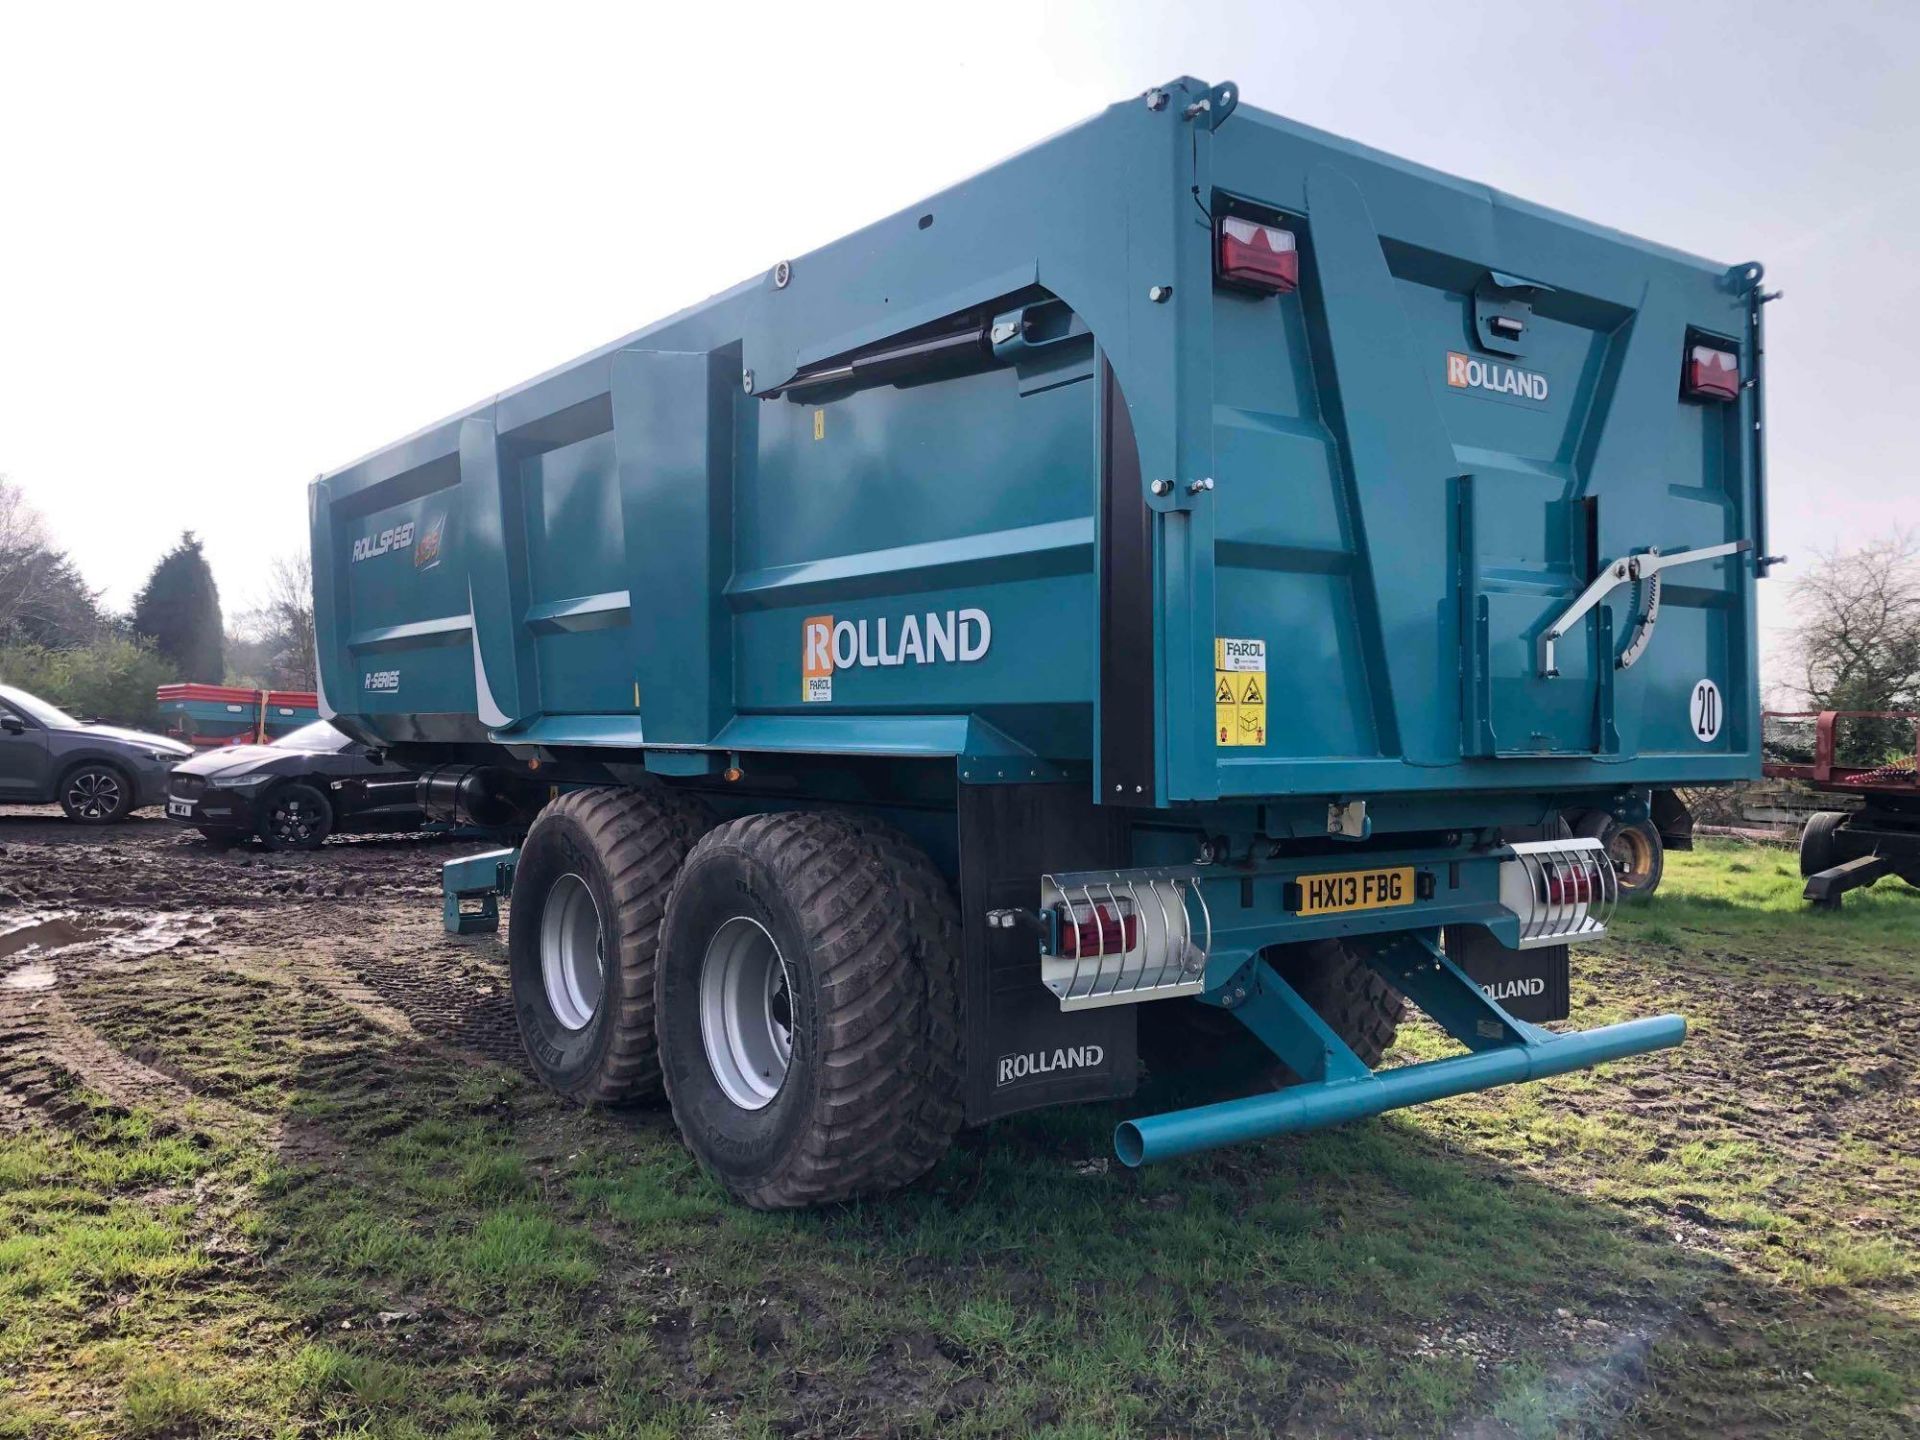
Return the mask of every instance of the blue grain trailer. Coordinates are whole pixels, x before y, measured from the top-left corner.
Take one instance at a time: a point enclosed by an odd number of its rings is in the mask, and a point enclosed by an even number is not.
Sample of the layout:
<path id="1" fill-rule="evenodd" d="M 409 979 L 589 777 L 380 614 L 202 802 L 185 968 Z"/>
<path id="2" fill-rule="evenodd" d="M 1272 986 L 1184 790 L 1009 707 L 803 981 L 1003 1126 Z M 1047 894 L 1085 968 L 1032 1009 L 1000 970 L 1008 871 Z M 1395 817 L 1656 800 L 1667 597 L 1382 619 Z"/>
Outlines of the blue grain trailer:
<path id="1" fill-rule="evenodd" d="M 1760 266 L 1711 263 L 1558 214 L 1240 105 L 1236 87 L 1180 78 L 917 205 L 316 480 L 310 494 L 322 709 L 345 729 L 422 768 L 424 798 L 449 819 L 532 822 L 523 847 L 450 876 L 450 890 L 510 887 L 511 990 L 532 1065 L 557 1090 L 596 1103 L 665 1094 L 689 1147 L 748 1204 L 789 1207 L 885 1189 L 926 1172 L 960 1126 L 1040 1106 L 1129 1096 L 1146 1076 L 1209 1070 L 1229 1097 L 1121 1123 L 1115 1147 L 1128 1164 L 1304 1128 L 1678 1043 L 1685 1022 L 1670 1015 L 1567 1034 L 1568 945 L 1601 934 L 1618 882 L 1604 844 L 1568 816 L 1644 822 L 1649 789 L 1758 775 L 1755 579 L 1767 572 L 1761 440 Z M 1462 1042 L 1459 1056 L 1376 1071 L 1409 997 Z"/>

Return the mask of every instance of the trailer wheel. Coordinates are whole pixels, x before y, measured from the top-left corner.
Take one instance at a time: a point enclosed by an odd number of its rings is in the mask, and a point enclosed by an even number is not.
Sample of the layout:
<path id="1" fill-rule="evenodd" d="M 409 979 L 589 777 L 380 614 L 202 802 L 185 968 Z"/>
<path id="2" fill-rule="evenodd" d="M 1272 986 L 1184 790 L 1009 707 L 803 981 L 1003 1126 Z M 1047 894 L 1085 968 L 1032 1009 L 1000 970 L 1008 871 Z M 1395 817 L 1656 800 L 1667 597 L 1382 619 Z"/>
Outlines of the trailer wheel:
<path id="1" fill-rule="evenodd" d="M 1818 812 L 1809 818 L 1802 830 L 1799 852 L 1800 873 L 1804 877 L 1812 877 L 1841 863 L 1834 832 L 1849 818 L 1846 812 Z"/>
<path id="2" fill-rule="evenodd" d="M 902 1186 L 924 1174 L 944 1153 L 961 1120 L 959 1021 L 956 983 L 957 909 L 946 881 L 909 840 L 873 822 L 841 815 L 789 813 L 747 816 L 709 831 L 689 856 L 667 909 L 657 981 L 662 1071 L 676 1122 L 693 1153 L 737 1196 L 756 1209 L 779 1209 L 827 1203 Z"/>
<path id="3" fill-rule="evenodd" d="M 1189 1087 L 1215 1095 L 1275 1089 L 1297 1082 L 1298 1077 L 1228 1011 L 1197 1002 L 1172 1001 L 1141 1007 L 1140 1046 L 1151 1073 L 1175 1089 Z M 1332 940 L 1271 947 L 1263 957 L 1369 1068 L 1377 1066 L 1394 1041 L 1406 1001 L 1345 943 Z"/>
<path id="4" fill-rule="evenodd" d="M 552 1089 L 585 1103 L 618 1104 L 644 1098 L 660 1088 L 654 1013 L 654 974 L 667 899 L 681 865 L 710 818 L 698 802 L 661 788 L 593 788 L 564 794 L 539 811 L 520 850 L 509 911 L 509 957 L 512 997 L 523 1044 L 540 1079 Z"/>
<path id="5" fill-rule="evenodd" d="M 1620 898 L 1625 901 L 1636 902 L 1647 900 L 1657 889 L 1664 875 L 1664 844 L 1658 831 L 1649 820 L 1627 825 L 1603 811 L 1593 811 L 1582 817 L 1574 832 L 1579 837 L 1600 839 L 1615 868 Z"/>

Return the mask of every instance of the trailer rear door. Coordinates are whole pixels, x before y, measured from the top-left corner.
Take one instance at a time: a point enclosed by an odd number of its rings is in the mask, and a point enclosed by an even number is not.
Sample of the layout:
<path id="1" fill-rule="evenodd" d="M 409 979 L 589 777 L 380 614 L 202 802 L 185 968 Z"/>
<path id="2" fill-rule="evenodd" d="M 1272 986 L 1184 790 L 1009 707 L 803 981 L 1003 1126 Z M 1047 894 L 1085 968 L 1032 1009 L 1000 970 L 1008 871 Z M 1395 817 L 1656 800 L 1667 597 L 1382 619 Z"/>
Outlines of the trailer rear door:
<path id="1" fill-rule="evenodd" d="M 1541 637 L 1613 559 L 1752 539 L 1751 394 L 1722 399 L 1683 396 L 1683 364 L 1697 342 L 1721 347 L 1744 374 L 1751 362 L 1748 284 L 1546 212 L 1504 210 L 1486 193 L 1356 163 L 1312 167 L 1293 211 L 1217 190 L 1216 215 L 1252 215 L 1289 232 L 1300 256 L 1297 291 L 1280 294 L 1223 280 L 1216 248 L 1211 303 L 1211 491 L 1182 496 L 1165 532 L 1176 550 L 1164 573 L 1197 600 L 1211 577 L 1212 634 L 1190 648 L 1185 698 L 1169 700 L 1169 798 L 1629 782 L 1744 775 L 1753 766 L 1752 557 L 1741 553 L 1666 571 L 1657 607 L 1651 584 L 1622 583 L 1570 625 L 1545 666 Z M 1721 698 L 1726 724 L 1692 723 L 1703 686 Z M 1638 650 L 1631 644 L 1651 613 L 1656 623 Z"/>

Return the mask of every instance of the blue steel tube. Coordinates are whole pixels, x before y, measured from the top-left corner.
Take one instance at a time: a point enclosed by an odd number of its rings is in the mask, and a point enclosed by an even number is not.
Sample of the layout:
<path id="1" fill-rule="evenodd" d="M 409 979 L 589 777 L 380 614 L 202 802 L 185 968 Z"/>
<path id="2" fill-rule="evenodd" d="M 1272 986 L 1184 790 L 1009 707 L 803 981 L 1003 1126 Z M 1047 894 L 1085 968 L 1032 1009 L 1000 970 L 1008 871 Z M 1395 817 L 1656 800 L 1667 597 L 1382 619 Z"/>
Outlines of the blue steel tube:
<path id="1" fill-rule="evenodd" d="M 1115 1129 L 1116 1155 L 1130 1167 L 1211 1148 L 1351 1121 L 1396 1108 L 1501 1085 L 1534 1080 L 1682 1043 L 1687 1023 L 1678 1015 L 1661 1015 L 1559 1036 L 1542 1043 L 1511 1045 L 1382 1072 L 1363 1078 L 1318 1083 L 1124 1122 Z"/>

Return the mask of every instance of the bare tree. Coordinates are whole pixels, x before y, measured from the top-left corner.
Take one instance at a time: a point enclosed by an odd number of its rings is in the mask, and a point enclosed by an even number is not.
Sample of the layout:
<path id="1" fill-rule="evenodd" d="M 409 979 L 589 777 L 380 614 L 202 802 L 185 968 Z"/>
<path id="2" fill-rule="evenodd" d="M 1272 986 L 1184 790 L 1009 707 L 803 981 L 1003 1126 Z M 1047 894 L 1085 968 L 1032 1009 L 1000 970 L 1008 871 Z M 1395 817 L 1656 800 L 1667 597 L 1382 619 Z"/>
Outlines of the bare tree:
<path id="1" fill-rule="evenodd" d="M 310 557 L 305 552 L 275 558 L 271 567 L 261 603 L 238 618 L 228 640 L 231 664 L 239 678 L 277 688 L 309 690 L 315 687 L 315 646 Z"/>
<path id="2" fill-rule="evenodd" d="M 47 536 L 43 518 L 27 499 L 21 486 L 0 474 L 0 550 L 12 550 L 47 545 Z"/>
<path id="3" fill-rule="evenodd" d="M 1899 532 L 1850 551 L 1833 550 L 1818 556 L 1811 570 L 1795 582 L 1790 600 L 1796 617 L 1792 646 L 1797 696 L 1812 709 L 1874 711 L 1920 709 L 1920 541 L 1910 532 Z M 1850 724 L 1846 748 L 1865 754 L 1912 752 L 1912 726 L 1903 723 L 1858 721 Z"/>
<path id="4" fill-rule="evenodd" d="M 1798 620 L 1793 635 L 1799 692 L 1814 707 L 1842 709 L 1899 709 L 1920 706 L 1920 541 L 1905 531 L 1853 550 L 1827 552 L 1793 585 L 1792 604 Z"/>
<path id="5" fill-rule="evenodd" d="M 57 649 L 86 644 L 98 636 L 104 625 L 96 591 L 88 586 L 68 556 L 51 545 L 43 518 L 17 484 L 0 475 L 0 643 L 30 643 Z"/>
<path id="6" fill-rule="evenodd" d="M 272 619 L 271 635 L 277 643 L 272 662 L 275 681 L 286 688 L 314 689 L 316 656 L 313 593 L 310 555 L 304 551 L 275 559 L 269 578 L 266 611 Z"/>

